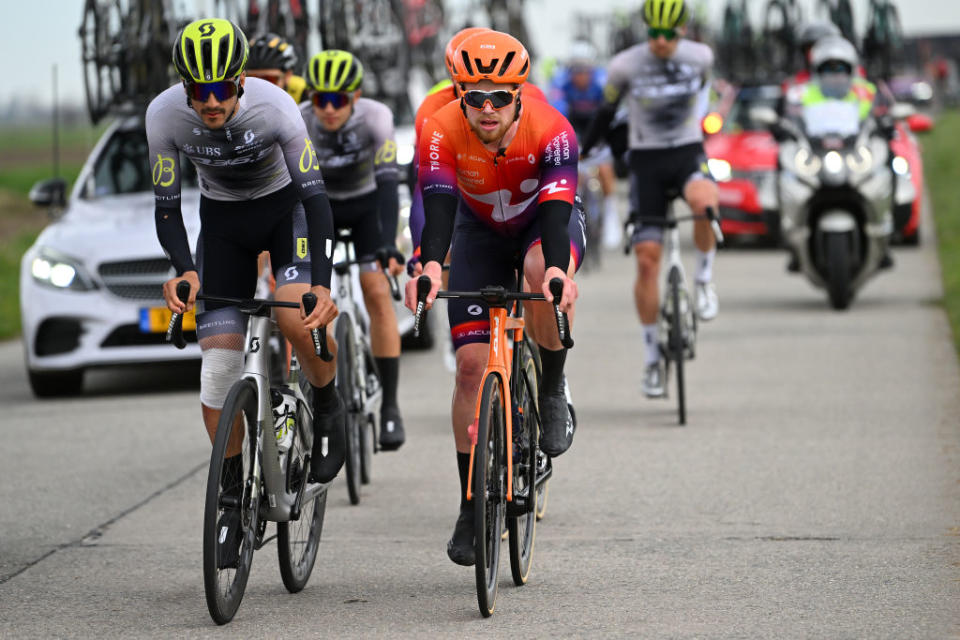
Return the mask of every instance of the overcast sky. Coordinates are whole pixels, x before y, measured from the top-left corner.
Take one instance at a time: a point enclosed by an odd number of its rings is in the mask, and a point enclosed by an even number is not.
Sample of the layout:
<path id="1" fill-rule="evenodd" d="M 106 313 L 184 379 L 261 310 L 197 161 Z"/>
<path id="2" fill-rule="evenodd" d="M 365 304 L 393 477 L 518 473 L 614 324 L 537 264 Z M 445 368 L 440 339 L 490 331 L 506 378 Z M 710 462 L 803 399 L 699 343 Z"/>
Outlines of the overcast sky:
<path id="1" fill-rule="evenodd" d="M 13 96 L 38 98 L 45 103 L 50 102 L 51 70 L 53 64 L 58 64 L 60 94 L 63 100 L 74 102 L 83 100 L 83 84 L 80 61 L 80 45 L 77 33 L 83 6 L 82 0 L 0 0 L 5 15 L 0 24 L 0 46 L 5 64 L 0 102 L 0 108 Z M 631 9 L 639 5 L 639 0 L 526 0 L 528 16 L 538 51 L 561 58 L 569 41 L 571 18 L 573 11 L 605 12 L 615 8 Z M 906 33 L 960 32 L 960 0 L 901 0 L 898 4 Z M 864 21 L 868 0 L 853 0 L 858 24 Z M 726 0 L 706 0 L 712 14 L 719 15 Z M 748 0 L 758 15 L 765 4 L 764 0 Z M 806 7 L 813 7 L 813 0 L 799 0 Z M 192 4 L 185 0 L 174 0 L 177 5 Z M 448 0 L 449 5 L 463 0 Z"/>

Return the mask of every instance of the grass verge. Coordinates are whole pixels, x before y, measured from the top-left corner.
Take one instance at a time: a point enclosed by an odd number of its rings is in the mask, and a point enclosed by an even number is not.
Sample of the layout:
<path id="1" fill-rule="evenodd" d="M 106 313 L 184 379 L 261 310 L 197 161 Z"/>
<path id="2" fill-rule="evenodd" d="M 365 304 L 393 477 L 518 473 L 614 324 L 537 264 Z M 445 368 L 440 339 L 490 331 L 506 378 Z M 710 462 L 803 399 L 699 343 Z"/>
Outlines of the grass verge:
<path id="1" fill-rule="evenodd" d="M 935 223 L 944 290 L 944 302 L 952 329 L 955 347 L 960 355 L 960 201 L 957 197 L 957 179 L 960 174 L 960 162 L 957 158 L 956 142 L 960 137 L 960 111 L 945 111 L 938 118 L 933 133 L 922 140 L 925 178 L 930 196 L 933 216 Z"/>

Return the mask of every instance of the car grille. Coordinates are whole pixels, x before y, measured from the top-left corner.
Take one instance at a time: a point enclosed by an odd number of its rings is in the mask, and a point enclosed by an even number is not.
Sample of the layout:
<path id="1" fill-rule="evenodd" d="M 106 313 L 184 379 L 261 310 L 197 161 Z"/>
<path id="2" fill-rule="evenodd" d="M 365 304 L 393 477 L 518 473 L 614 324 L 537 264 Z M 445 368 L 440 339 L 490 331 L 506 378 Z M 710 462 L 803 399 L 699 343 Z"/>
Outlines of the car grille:
<path id="1" fill-rule="evenodd" d="M 170 262 L 167 258 L 150 259 L 105 263 L 99 267 L 99 274 L 106 288 L 113 294 L 122 298 L 138 300 L 163 300 L 162 285 L 173 275 Z"/>

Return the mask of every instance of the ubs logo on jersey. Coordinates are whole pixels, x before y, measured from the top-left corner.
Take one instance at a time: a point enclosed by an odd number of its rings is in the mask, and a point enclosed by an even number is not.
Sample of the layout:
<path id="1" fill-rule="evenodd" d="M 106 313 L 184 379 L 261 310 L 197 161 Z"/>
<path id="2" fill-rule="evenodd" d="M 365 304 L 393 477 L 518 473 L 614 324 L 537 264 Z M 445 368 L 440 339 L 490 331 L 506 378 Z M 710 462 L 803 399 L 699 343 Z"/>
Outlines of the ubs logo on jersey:
<path id="1" fill-rule="evenodd" d="M 220 147 L 210 146 L 199 146 L 186 143 L 181 146 L 184 152 L 189 155 L 200 155 L 214 157 L 221 157 L 222 153 L 222 149 Z"/>

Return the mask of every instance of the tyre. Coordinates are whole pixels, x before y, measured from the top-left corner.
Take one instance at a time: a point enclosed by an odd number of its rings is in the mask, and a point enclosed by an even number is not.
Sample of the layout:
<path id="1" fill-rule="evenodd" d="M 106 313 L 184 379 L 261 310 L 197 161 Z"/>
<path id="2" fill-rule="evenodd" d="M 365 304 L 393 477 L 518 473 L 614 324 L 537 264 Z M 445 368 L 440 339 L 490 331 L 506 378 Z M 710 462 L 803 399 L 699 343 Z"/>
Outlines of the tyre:
<path id="1" fill-rule="evenodd" d="M 541 378 L 541 365 L 537 346 L 529 336 L 525 335 L 526 346 L 523 351 L 526 364 L 524 368 L 528 373 L 528 379 L 531 389 L 531 395 L 537 402 L 539 385 Z M 547 499 L 549 481 L 540 483 L 536 491 L 536 503 L 535 512 L 537 521 L 542 520 L 546 513 Z M 544 475 L 549 465 L 549 457 L 537 448 L 537 476 Z M 532 375 L 530 367 L 532 363 Z"/>
<path id="2" fill-rule="evenodd" d="M 680 425 L 685 425 L 686 419 L 684 374 L 684 350 L 682 310 L 680 302 L 681 296 L 681 278 L 679 270 L 673 267 L 668 274 L 668 283 L 670 291 L 671 310 L 669 320 L 669 356 L 675 366 L 677 386 L 678 410 L 678 420 Z"/>
<path id="3" fill-rule="evenodd" d="M 361 462 L 361 484 L 370 484 L 372 477 L 373 454 L 377 451 L 378 422 L 379 418 L 378 414 L 380 403 L 372 407 L 366 407 L 374 410 L 361 417 L 360 428 Z M 382 399 L 381 382 L 375 359 L 368 344 L 364 344 L 364 357 L 366 380 L 366 396 L 364 403 L 368 403 L 370 398 L 377 394 L 381 394 L 381 405 Z"/>
<path id="4" fill-rule="evenodd" d="M 475 566 L 478 606 L 483 617 L 490 617 L 494 611 L 498 587 L 499 559 L 504 527 L 506 484 L 505 424 L 502 383 L 499 375 L 491 374 L 484 381 L 479 414 L 477 443 L 474 449 L 473 472 L 473 500 L 475 512 Z"/>
<path id="5" fill-rule="evenodd" d="M 51 372 L 44 372 L 28 370 L 28 375 L 30 386 L 35 396 L 39 398 L 48 398 L 79 395 L 82 391 L 84 373 L 82 369 Z"/>
<path id="6" fill-rule="evenodd" d="M 509 546 L 512 578 L 518 587 L 526 583 L 531 568 L 537 518 L 537 497 L 536 482 L 538 467 L 537 445 L 539 434 L 536 409 L 536 391 L 530 379 L 536 375 L 533 359 L 524 347 L 519 354 L 521 367 L 515 378 L 515 405 L 518 409 L 513 416 L 513 482 L 512 486 L 513 500 L 508 511 Z"/>
<path id="7" fill-rule="evenodd" d="M 250 570 L 259 527 L 259 489 L 253 485 L 253 465 L 257 459 L 256 442 L 257 394 L 254 382 L 243 378 L 232 387 L 225 402 L 214 442 L 208 476 L 204 514 L 203 537 L 203 569 L 206 600 L 211 617 L 218 624 L 225 624 L 233 618 L 242 600 Z M 238 447 L 241 454 L 231 456 L 232 463 L 226 460 L 228 453 L 233 453 Z"/>
<path id="8" fill-rule="evenodd" d="M 299 520 L 277 523 L 278 557 L 279 567 L 283 583 L 289 592 L 294 593 L 301 591 L 308 581 L 313 570 L 322 532 L 328 491 L 324 490 L 321 494 L 302 504 Z M 302 407 L 298 414 L 298 418 L 294 441 L 287 453 L 287 491 L 293 493 L 298 491 L 302 482 L 306 480 L 306 457 L 311 450 L 312 442 L 311 423 L 310 414 Z"/>
<path id="9" fill-rule="evenodd" d="M 338 347 L 336 384 L 345 408 L 346 435 L 345 468 L 346 481 L 350 503 L 355 506 L 360 503 L 361 471 L 362 465 L 360 432 L 362 415 L 357 396 L 359 391 L 356 378 L 356 344 L 352 320 L 348 314 L 342 314 L 337 321 L 335 336 Z"/>
<path id="10" fill-rule="evenodd" d="M 851 291 L 850 287 L 851 275 L 851 266 L 850 245 L 847 233 L 825 233 L 824 238 L 824 247 L 826 279 L 829 298 L 832 307 L 837 310 L 843 310 L 847 309 L 851 300 Z"/>

